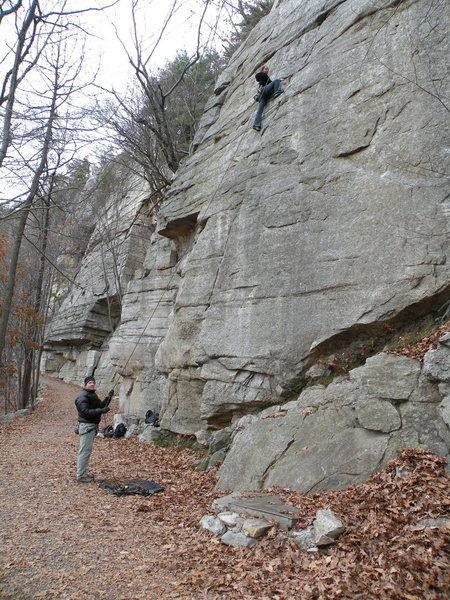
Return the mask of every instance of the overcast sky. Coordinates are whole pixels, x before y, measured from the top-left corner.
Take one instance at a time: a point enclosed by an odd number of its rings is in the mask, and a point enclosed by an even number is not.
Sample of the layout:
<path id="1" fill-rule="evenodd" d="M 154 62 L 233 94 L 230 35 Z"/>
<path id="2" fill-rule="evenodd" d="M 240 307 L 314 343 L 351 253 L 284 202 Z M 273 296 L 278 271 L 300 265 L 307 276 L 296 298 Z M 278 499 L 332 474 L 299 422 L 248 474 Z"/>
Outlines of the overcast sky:
<path id="1" fill-rule="evenodd" d="M 132 7 L 137 4 L 138 35 L 144 56 L 147 56 L 159 38 L 161 30 L 175 1 L 176 10 L 147 67 L 152 73 L 173 59 L 178 51 L 185 49 L 192 55 L 196 47 L 199 22 L 205 4 L 204 0 L 118 0 L 114 5 L 102 11 L 88 11 L 79 17 L 83 28 L 88 35 L 84 51 L 81 44 L 83 36 L 77 36 L 67 43 L 75 63 L 83 51 L 81 85 L 94 79 L 96 84 L 107 89 L 113 89 L 125 98 L 128 83 L 132 81 L 134 75 L 122 43 L 134 56 Z M 26 2 L 17 14 L 2 21 L 0 52 L 0 82 L 11 67 L 12 53 L 8 54 L 17 43 L 17 33 L 14 26 L 16 17 L 20 26 L 30 3 Z M 9 168 L 8 177 L 0 175 L 0 199 L 17 197 L 27 183 L 22 184 L 14 171 Z M 64 0 L 64 12 L 76 11 L 102 7 L 115 0 Z M 21 84 L 19 90 L 23 97 L 32 97 L 34 102 L 39 89 L 40 75 L 31 71 Z M 81 88 L 80 94 L 74 93 L 71 99 L 72 104 L 82 106 L 93 102 L 93 97 L 98 101 L 103 93 L 94 87 Z M 86 142 L 77 152 L 77 157 L 90 156 L 95 162 L 96 142 L 90 145 Z M 58 10 L 53 0 L 42 0 L 42 11 Z M 214 23 L 217 12 L 209 7 L 206 21 L 210 24 Z M 206 41 L 208 30 L 207 25 L 203 30 L 202 43 Z M 32 155 L 35 151 L 34 145 L 24 146 Z M 8 158 L 14 154 L 12 146 L 9 150 Z"/>
<path id="2" fill-rule="evenodd" d="M 106 87 L 113 85 L 117 88 L 123 88 L 131 75 L 131 71 L 127 57 L 117 35 L 131 51 L 133 44 L 131 33 L 132 29 L 132 0 L 119 0 L 117 4 L 101 13 L 96 12 L 86 17 L 86 28 L 93 35 L 90 39 L 91 55 L 90 61 L 95 64 L 95 55 L 99 57 L 101 67 L 97 81 Z M 176 0 L 177 8 L 163 37 L 159 43 L 150 63 L 151 70 L 161 67 L 169 60 L 174 58 L 178 50 L 186 49 L 189 53 L 196 49 L 198 27 L 203 5 L 202 0 Z M 139 36 L 144 47 L 149 50 L 153 47 L 158 39 L 161 30 L 174 0 L 139 0 L 137 12 L 138 18 Z M 212 25 L 216 14 L 212 9 L 208 9 L 207 20 Z M 204 27 L 203 41 L 207 38 L 208 27 Z M 97 5 L 101 5 L 101 0 L 95 0 Z"/>

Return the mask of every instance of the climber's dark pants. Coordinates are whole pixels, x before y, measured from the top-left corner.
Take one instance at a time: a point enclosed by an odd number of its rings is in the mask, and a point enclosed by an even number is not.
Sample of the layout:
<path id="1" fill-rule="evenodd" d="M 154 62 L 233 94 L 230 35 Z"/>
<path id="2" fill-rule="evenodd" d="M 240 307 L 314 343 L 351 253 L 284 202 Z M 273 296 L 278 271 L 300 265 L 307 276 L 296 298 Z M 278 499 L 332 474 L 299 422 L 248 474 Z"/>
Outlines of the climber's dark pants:
<path id="1" fill-rule="evenodd" d="M 278 78 L 269 84 L 264 87 L 262 91 L 257 112 L 255 118 L 253 126 L 261 127 L 262 123 L 262 116 L 266 105 L 268 100 L 277 92 L 281 90 L 281 82 Z"/>

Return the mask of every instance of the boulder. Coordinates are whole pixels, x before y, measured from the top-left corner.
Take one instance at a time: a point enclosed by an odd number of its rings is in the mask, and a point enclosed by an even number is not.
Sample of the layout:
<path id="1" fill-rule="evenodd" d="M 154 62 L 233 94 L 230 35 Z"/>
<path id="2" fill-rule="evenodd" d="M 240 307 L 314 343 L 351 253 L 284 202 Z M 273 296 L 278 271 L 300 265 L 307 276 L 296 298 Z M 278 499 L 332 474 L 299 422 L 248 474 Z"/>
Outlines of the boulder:
<path id="1" fill-rule="evenodd" d="M 205 529 L 209 531 L 214 534 L 223 535 L 227 530 L 226 526 L 216 517 L 211 515 L 205 515 L 200 521 L 200 525 Z"/>
<path id="2" fill-rule="evenodd" d="M 450 348 L 446 339 L 445 343 L 440 344 L 435 350 L 431 350 L 426 353 L 424 357 L 424 373 L 430 380 L 450 383 Z"/>
<path id="3" fill-rule="evenodd" d="M 32 412 L 31 408 L 26 408 L 10 413 L 5 414 L 7 415 L 0 416 L 0 423 L 6 423 L 11 421 L 15 419 L 15 418 L 27 416 Z"/>
<path id="4" fill-rule="evenodd" d="M 323 364 L 316 363 L 308 369 L 305 374 L 306 378 L 310 379 L 314 379 L 329 376 L 332 372 L 330 368 Z"/>
<path id="5" fill-rule="evenodd" d="M 159 428 L 156 428 L 150 425 L 147 425 L 139 437 L 139 441 L 143 443 L 153 443 L 159 440 L 164 440 L 170 437 L 171 434 L 168 432 Z"/>
<path id="6" fill-rule="evenodd" d="M 204 430 L 200 430 L 195 433 L 195 435 L 196 439 L 199 444 L 203 446 L 208 446 L 211 436 L 211 432 L 209 432 Z"/>
<path id="7" fill-rule="evenodd" d="M 221 540 L 224 544 L 235 547 L 243 546 L 244 547 L 251 547 L 255 545 L 258 541 L 256 538 L 250 537 L 241 532 L 235 532 L 228 530 L 222 535 Z"/>
<path id="8" fill-rule="evenodd" d="M 125 439 L 128 439 L 133 436 L 139 434 L 139 429 L 138 425 L 134 424 L 131 424 L 128 428 L 125 434 Z"/>
<path id="9" fill-rule="evenodd" d="M 258 539 L 264 536 L 273 526 L 271 523 L 264 519 L 251 518 L 245 520 L 242 526 L 242 530 L 244 534 L 252 538 Z"/>
<path id="10" fill-rule="evenodd" d="M 232 528 L 237 526 L 240 522 L 241 520 L 243 523 L 243 519 L 241 519 L 237 513 L 229 511 L 225 511 L 227 512 L 222 512 L 217 515 L 218 519 L 223 523 L 229 528 Z"/>
<path id="11" fill-rule="evenodd" d="M 341 520 L 334 515 L 331 510 L 317 510 L 316 518 L 313 523 L 314 528 L 315 540 L 317 546 L 325 546 L 333 543 L 345 530 L 345 528 Z"/>
<path id="12" fill-rule="evenodd" d="M 441 455 L 448 455 L 450 448 L 450 432 L 447 423 L 447 400 L 443 399 L 436 384 L 424 382 L 419 361 L 383 353 L 367 360 L 365 365 L 350 372 L 348 378 L 337 379 L 327 386 L 313 386 L 304 390 L 295 402 L 289 402 L 270 418 L 264 410 L 250 421 L 234 435 L 232 444 L 218 473 L 219 477 L 217 487 L 221 489 L 254 489 L 277 486 L 293 488 L 306 493 L 321 489 L 339 489 L 362 482 L 396 456 L 397 450 L 404 447 L 414 447 L 420 444 Z M 438 404 L 435 398 L 442 398 Z"/>
<path id="13" fill-rule="evenodd" d="M 212 454 L 220 450 L 227 448 L 231 442 L 231 436 L 233 429 L 229 427 L 213 432 L 209 440 L 209 453 Z"/>
<path id="14" fill-rule="evenodd" d="M 303 530 L 293 531 L 291 532 L 289 537 L 303 549 L 309 551 L 313 552 L 318 550 L 315 538 L 315 529 L 312 525 L 307 528 Z"/>

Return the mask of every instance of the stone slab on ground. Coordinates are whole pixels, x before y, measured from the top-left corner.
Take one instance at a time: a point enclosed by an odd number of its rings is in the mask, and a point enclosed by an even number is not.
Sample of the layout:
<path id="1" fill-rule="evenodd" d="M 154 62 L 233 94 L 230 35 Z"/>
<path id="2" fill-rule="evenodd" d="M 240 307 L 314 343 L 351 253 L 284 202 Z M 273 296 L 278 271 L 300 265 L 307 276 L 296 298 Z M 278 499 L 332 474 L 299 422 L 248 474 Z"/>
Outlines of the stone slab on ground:
<path id="1" fill-rule="evenodd" d="M 278 522 L 281 528 L 287 531 L 293 528 L 296 524 L 300 517 L 298 509 L 292 506 L 284 504 L 279 495 L 272 495 L 262 494 L 259 496 L 254 496 L 247 498 L 233 498 L 228 505 L 229 510 L 240 513 L 244 513 L 268 520 L 274 520 Z"/>
<path id="2" fill-rule="evenodd" d="M 251 547 L 257 544 L 257 539 L 249 537 L 240 532 L 233 532 L 229 530 L 221 537 L 221 540 L 224 544 L 235 547 L 243 546 L 246 547 Z"/>

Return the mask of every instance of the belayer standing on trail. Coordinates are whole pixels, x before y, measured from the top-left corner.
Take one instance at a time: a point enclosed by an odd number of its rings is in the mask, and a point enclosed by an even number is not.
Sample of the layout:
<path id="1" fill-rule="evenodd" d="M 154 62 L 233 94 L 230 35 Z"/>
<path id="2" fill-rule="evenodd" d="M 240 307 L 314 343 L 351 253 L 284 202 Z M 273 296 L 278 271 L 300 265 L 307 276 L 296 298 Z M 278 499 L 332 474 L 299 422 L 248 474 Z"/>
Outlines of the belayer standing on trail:
<path id="1" fill-rule="evenodd" d="M 95 377 L 86 377 L 84 380 L 84 388 L 76 398 L 75 403 L 78 413 L 78 431 L 80 438 L 80 443 L 77 461 L 77 482 L 84 483 L 90 483 L 95 479 L 87 473 L 87 469 L 92 451 L 94 439 L 97 433 L 102 414 L 109 412 L 109 404 L 114 393 L 112 389 L 103 401 L 100 400 L 95 391 Z"/>
<path id="2" fill-rule="evenodd" d="M 275 79 L 273 82 L 268 75 L 269 68 L 265 65 L 260 72 L 256 73 L 255 77 L 259 85 L 258 93 L 254 99 L 260 101 L 253 125 L 253 129 L 260 131 L 262 126 L 262 116 L 268 100 L 272 98 L 275 98 L 284 92 L 281 88 L 281 79 Z"/>

